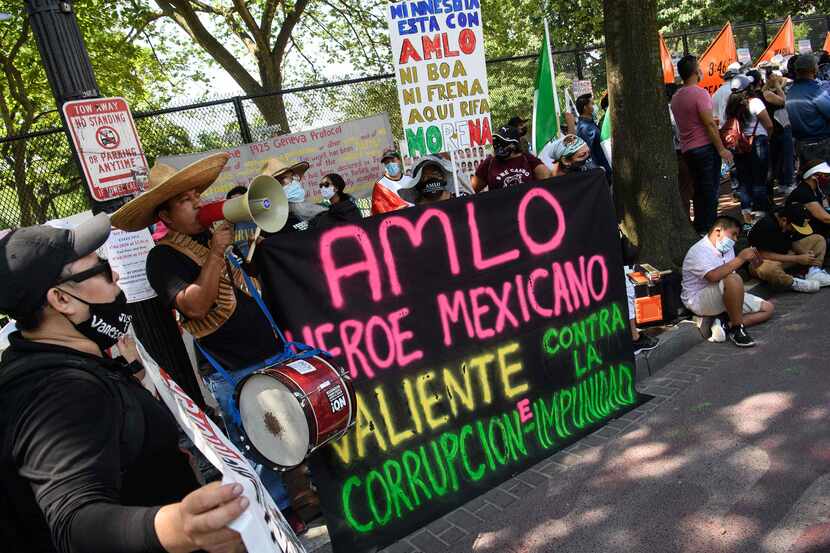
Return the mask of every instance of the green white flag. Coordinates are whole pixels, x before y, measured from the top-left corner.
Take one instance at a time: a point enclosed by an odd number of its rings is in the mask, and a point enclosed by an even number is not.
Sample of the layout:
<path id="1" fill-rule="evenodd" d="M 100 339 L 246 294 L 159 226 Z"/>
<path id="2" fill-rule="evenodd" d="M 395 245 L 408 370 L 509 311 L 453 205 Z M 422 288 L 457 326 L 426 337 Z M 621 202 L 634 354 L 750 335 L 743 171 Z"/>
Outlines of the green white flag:
<path id="1" fill-rule="evenodd" d="M 554 83 L 555 75 L 550 53 L 547 26 L 545 21 L 545 36 L 539 56 L 534 95 L 533 116 L 533 134 L 532 138 L 533 150 L 537 155 L 548 141 L 559 134 L 559 115 L 557 91 Z"/>
<path id="2" fill-rule="evenodd" d="M 601 140 L 601 146 L 610 166 L 612 166 L 612 129 L 610 107 L 605 112 L 600 136 Z"/>

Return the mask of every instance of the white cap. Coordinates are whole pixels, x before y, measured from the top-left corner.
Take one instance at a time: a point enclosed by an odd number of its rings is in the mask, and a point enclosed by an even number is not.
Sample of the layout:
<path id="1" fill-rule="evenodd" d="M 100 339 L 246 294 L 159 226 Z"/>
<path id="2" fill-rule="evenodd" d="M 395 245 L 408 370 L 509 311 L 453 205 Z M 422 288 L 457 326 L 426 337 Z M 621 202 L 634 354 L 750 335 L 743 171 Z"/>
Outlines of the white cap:
<path id="1" fill-rule="evenodd" d="M 727 68 L 727 70 L 738 71 L 740 71 L 742 65 L 738 62 L 732 62 Z"/>
<path id="2" fill-rule="evenodd" d="M 811 168 L 805 172 L 802 178 L 806 179 L 818 173 L 830 174 L 830 165 L 826 162 L 824 162 Z"/>

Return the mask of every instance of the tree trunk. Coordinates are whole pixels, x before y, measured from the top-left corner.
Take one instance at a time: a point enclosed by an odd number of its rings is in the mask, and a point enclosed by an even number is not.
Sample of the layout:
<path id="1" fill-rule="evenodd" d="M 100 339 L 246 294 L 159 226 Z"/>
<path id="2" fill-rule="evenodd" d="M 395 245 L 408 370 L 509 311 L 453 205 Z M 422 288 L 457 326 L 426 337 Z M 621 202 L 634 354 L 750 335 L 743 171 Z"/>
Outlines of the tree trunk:
<path id="1" fill-rule="evenodd" d="M 268 125 L 274 125 L 279 127 L 279 134 L 286 134 L 291 132 L 290 126 L 285 107 L 284 98 L 281 93 L 272 95 L 254 98 L 253 101 L 262 115 Z"/>
<path id="2" fill-rule="evenodd" d="M 26 163 L 27 159 L 26 152 L 26 140 L 16 140 L 12 146 L 12 157 L 14 161 L 13 171 L 16 195 L 18 203 L 20 226 L 23 227 L 32 225 L 37 223 L 35 216 L 35 201 L 33 187 L 27 182 Z"/>
<path id="3" fill-rule="evenodd" d="M 613 163 L 615 194 L 621 200 L 623 215 L 623 232 L 640 249 L 639 260 L 663 269 L 680 267 L 688 247 L 697 238 L 681 205 L 678 184 L 678 168 L 661 71 L 656 18 L 656 0 L 604 0 L 604 23 L 608 87 L 613 131 Z"/>

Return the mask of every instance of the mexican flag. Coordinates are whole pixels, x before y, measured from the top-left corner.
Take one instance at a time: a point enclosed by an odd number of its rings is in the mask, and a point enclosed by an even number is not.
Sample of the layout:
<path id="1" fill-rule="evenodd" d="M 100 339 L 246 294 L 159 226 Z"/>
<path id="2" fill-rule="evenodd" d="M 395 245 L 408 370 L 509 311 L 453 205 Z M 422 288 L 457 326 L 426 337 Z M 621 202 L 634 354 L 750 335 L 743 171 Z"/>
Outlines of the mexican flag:
<path id="1" fill-rule="evenodd" d="M 612 159 L 612 130 L 610 106 L 606 111 L 604 117 L 600 135 L 601 141 L 601 146 L 610 166 L 613 166 Z"/>
<path id="2" fill-rule="evenodd" d="M 550 53 L 547 21 L 545 21 L 545 36 L 539 56 L 535 86 L 533 110 L 532 144 L 534 153 L 538 154 L 549 140 L 559 134 L 559 107 L 557 91 L 554 84 L 555 74 Z"/>

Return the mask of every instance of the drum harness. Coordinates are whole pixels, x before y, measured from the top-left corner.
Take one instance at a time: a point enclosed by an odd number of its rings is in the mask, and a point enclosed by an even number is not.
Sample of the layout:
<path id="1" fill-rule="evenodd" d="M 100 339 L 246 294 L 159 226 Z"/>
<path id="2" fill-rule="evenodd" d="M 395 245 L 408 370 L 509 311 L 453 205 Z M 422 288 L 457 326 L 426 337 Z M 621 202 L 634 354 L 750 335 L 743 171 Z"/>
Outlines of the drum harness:
<path id="1" fill-rule="evenodd" d="M 250 294 L 267 319 L 276 336 L 284 346 L 282 351 L 262 361 L 244 368 L 232 374 L 227 370 L 194 339 L 196 346 L 205 358 L 227 383 L 231 384 L 235 390 L 240 381 L 250 374 L 269 366 L 282 363 L 289 359 L 300 360 L 319 355 L 330 357 L 329 353 L 300 342 L 288 341 L 271 314 L 253 281 L 243 268 L 241 260 L 229 249 L 226 253 L 226 258 L 234 268 L 240 271 Z M 242 423 L 235 395 L 234 393 L 229 400 L 229 414 L 236 425 L 241 427 Z"/>

